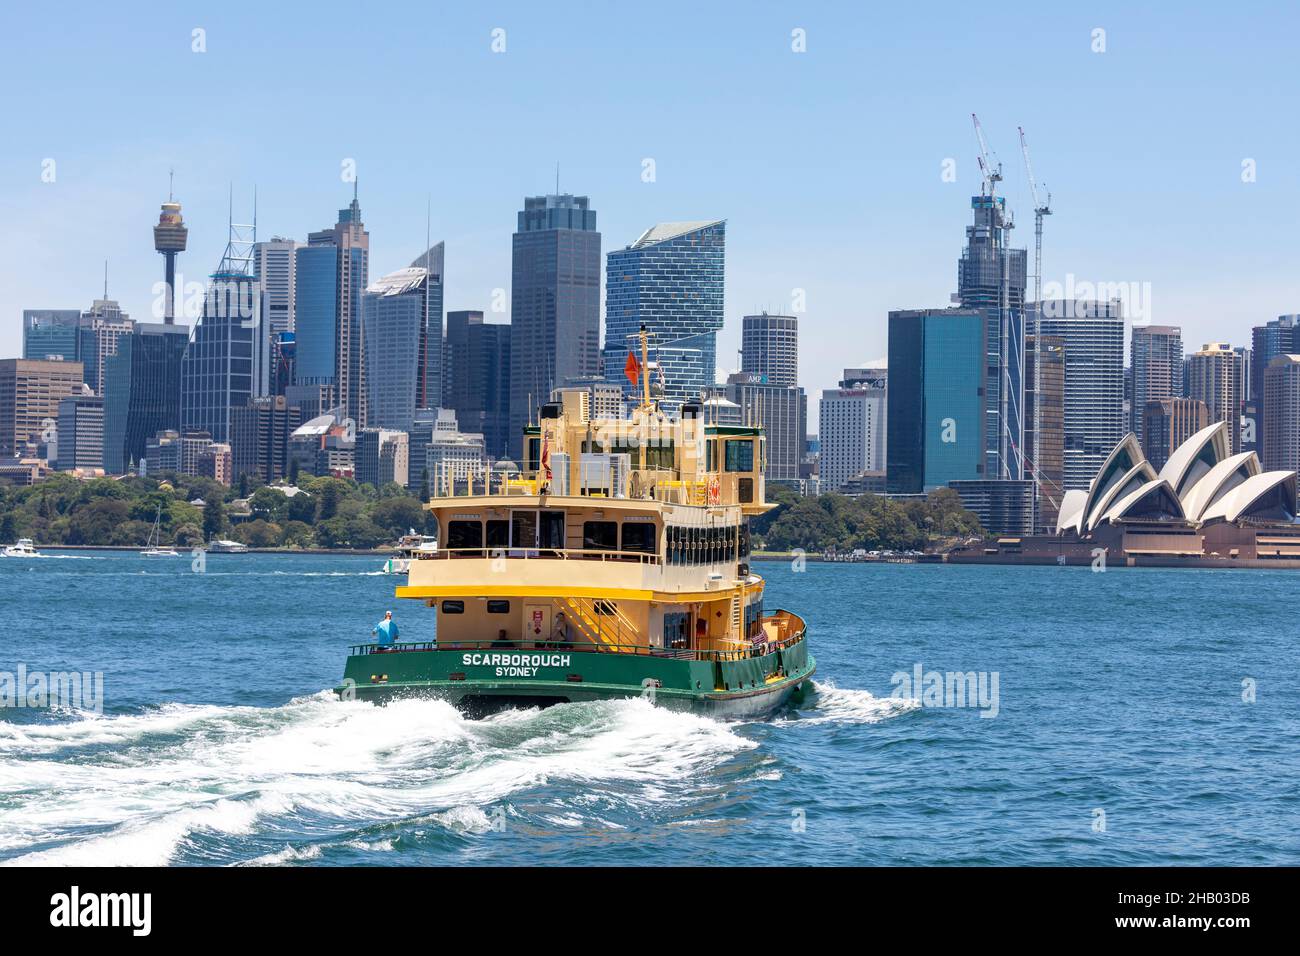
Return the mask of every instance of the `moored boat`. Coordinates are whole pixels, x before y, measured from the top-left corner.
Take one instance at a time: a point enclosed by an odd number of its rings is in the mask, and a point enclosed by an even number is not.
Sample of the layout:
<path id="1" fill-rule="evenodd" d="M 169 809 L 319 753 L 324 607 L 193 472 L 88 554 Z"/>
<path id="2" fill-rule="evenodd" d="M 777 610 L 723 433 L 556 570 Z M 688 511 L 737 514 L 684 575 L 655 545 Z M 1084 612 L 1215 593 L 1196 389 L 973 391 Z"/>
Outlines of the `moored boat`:
<path id="1" fill-rule="evenodd" d="M 815 671 L 804 620 L 791 610 L 764 611 L 762 578 L 750 569 L 749 519 L 772 508 L 764 499 L 762 426 L 727 426 L 704 421 L 702 403 L 686 402 L 672 419 L 650 395 L 645 337 L 640 362 L 630 359 L 644 398 L 628 419 L 594 419 L 585 391 L 563 389 L 524 433 L 524 461 L 515 469 L 440 474 L 427 508 L 438 522 L 439 548 L 412 552 L 407 581 L 395 594 L 430 607 L 432 620 L 403 623 L 418 639 L 352 646 L 338 695 L 377 702 L 409 695 L 441 697 L 474 714 L 512 707 L 631 697 L 646 697 L 658 705 L 729 717 L 756 717 L 772 712 L 806 690 Z"/>

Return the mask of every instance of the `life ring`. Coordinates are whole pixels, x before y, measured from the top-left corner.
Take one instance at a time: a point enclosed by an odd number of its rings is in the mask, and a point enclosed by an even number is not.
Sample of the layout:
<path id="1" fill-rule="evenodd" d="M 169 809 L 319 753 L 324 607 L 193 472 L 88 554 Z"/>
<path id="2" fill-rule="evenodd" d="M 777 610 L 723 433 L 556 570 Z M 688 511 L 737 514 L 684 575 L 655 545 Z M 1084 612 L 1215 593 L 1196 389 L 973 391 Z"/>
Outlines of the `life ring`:
<path id="1" fill-rule="evenodd" d="M 720 483 L 717 477 L 716 476 L 709 478 L 708 485 L 708 500 L 710 504 L 717 504 L 720 500 Z"/>

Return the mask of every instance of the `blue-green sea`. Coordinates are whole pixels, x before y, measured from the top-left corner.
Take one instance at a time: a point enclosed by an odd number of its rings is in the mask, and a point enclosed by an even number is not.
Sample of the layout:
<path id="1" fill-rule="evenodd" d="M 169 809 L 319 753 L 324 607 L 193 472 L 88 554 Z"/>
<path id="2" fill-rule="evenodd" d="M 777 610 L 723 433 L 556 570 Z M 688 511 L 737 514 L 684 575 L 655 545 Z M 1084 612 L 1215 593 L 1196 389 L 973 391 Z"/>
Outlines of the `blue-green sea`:
<path id="1" fill-rule="evenodd" d="M 432 612 L 416 602 L 397 602 L 379 556 L 208 555 L 203 573 L 193 572 L 190 559 L 65 552 L 32 559 L 0 558 L 0 698 L 7 673 L 103 672 L 103 713 L 35 707 L 0 709 L 0 863 L 193 865 L 764 864 L 1294 864 L 1300 862 L 1300 634 L 1294 611 L 1300 572 L 971 567 L 761 563 L 769 609 L 785 607 L 806 616 L 818 668 L 816 693 L 798 708 L 763 722 L 728 723 L 656 709 L 644 700 L 561 706 L 468 720 L 440 701 L 409 701 L 382 707 L 333 699 L 349 643 L 364 641 L 384 610 L 394 609 L 405 640 L 432 637 Z M 989 706 L 916 688 L 896 697 L 894 676 L 972 674 L 998 689 Z"/>

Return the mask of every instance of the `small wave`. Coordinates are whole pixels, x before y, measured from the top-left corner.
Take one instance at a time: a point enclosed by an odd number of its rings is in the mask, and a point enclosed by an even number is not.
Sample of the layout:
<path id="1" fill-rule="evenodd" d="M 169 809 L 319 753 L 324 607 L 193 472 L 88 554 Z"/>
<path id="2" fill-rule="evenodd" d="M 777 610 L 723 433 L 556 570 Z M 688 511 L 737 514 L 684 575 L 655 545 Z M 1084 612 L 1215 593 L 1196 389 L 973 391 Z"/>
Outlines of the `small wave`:
<path id="1" fill-rule="evenodd" d="M 779 725 L 833 723 L 875 723 L 920 709 L 920 702 L 913 699 L 888 697 L 880 698 L 865 690 L 836 688 L 833 684 L 814 682 L 814 693 L 811 699 L 798 709 L 795 716 L 777 719 L 774 723 Z"/>

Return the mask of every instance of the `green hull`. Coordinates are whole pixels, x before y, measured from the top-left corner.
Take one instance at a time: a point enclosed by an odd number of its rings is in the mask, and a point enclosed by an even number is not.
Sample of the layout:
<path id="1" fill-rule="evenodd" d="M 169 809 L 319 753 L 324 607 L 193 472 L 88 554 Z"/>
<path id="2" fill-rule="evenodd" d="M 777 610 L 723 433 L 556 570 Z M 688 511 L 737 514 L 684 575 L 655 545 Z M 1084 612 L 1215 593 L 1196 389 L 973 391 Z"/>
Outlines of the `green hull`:
<path id="1" fill-rule="evenodd" d="M 790 646 L 734 660 L 694 660 L 648 654 L 462 646 L 442 649 L 433 645 L 400 645 L 392 649 L 361 648 L 347 659 L 343 684 L 334 689 L 341 698 L 381 702 L 409 696 L 441 698 L 476 716 L 511 707 L 546 706 L 559 703 L 643 697 L 663 707 L 723 717 L 750 718 L 765 716 L 795 700 L 809 688 L 816 664 L 803 639 Z"/>

